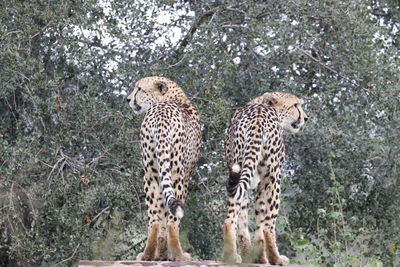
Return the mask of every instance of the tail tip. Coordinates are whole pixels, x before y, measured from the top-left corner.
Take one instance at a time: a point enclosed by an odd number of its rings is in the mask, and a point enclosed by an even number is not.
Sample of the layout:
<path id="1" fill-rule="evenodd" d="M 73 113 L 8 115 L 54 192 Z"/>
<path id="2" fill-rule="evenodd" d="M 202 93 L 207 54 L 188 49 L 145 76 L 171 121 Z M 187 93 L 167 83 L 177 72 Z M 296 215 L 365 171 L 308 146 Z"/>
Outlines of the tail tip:
<path id="1" fill-rule="evenodd" d="M 183 218 L 184 214 L 183 210 L 180 206 L 176 209 L 175 216 L 178 217 L 179 219 Z"/>
<path id="2" fill-rule="evenodd" d="M 173 215 L 179 218 L 179 219 L 183 217 L 184 214 L 183 210 L 184 204 L 181 200 L 175 199 L 173 199 L 170 204 L 169 207 L 170 211 L 172 214 Z"/>
<path id="3" fill-rule="evenodd" d="M 241 168 L 239 164 L 235 163 L 236 164 L 233 164 L 230 170 L 229 178 L 226 185 L 227 191 L 229 197 L 233 197 L 236 193 L 238 184 L 240 180 L 240 176 Z"/>
<path id="4" fill-rule="evenodd" d="M 240 165 L 236 163 L 232 166 L 231 171 L 234 173 L 239 173 L 241 169 L 241 167 L 239 166 Z"/>

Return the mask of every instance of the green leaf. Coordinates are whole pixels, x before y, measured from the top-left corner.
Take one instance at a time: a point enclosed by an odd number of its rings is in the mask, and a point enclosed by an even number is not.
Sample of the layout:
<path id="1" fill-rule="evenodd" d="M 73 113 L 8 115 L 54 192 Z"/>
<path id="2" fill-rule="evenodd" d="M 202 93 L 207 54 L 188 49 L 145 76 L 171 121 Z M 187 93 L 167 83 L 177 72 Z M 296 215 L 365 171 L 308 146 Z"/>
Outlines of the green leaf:
<path id="1" fill-rule="evenodd" d="M 304 239 L 300 240 L 297 240 L 295 244 L 295 246 L 299 248 L 303 248 L 307 247 L 310 243 L 308 240 Z"/>
<path id="2" fill-rule="evenodd" d="M 332 218 L 338 218 L 342 216 L 342 213 L 338 212 L 333 212 L 329 213 L 329 216 Z"/>
<path id="3" fill-rule="evenodd" d="M 383 262 L 378 259 L 373 258 L 369 260 L 365 266 L 366 267 L 383 267 Z"/>

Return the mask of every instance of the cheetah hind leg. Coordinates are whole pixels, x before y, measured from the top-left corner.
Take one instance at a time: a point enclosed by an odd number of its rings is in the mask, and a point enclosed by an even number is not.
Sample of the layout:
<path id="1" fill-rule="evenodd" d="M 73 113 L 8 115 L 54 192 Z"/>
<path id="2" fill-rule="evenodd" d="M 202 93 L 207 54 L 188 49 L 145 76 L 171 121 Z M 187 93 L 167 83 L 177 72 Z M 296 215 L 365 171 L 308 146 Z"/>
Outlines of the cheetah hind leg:
<path id="1" fill-rule="evenodd" d="M 168 253 L 167 244 L 166 235 L 164 236 L 159 236 L 158 241 L 158 249 L 156 255 L 156 260 L 159 261 L 167 261 L 168 259 Z"/>
<path id="2" fill-rule="evenodd" d="M 229 205 L 228 214 L 226 219 L 224 223 L 224 243 L 223 254 L 224 262 L 231 263 L 229 264 L 236 263 L 242 263 L 242 258 L 237 252 L 237 232 L 236 227 L 237 229 L 238 218 L 240 207 L 235 198 L 229 197 Z"/>
<path id="3" fill-rule="evenodd" d="M 241 205 L 240 212 L 238 219 L 238 231 L 240 254 L 242 258 L 242 262 L 249 263 L 253 263 L 254 253 L 251 246 L 250 235 L 248 227 L 248 197 L 246 193 L 243 197 Z"/>
<path id="4" fill-rule="evenodd" d="M 236 226 L 231 223 L 230 219 L 225 220 L 224 229 L 224 246 L 223 251 L 224 249 L 223 256 L 224 262 L 226 262 L 230 264 L 238 264 L 242 263 L 242 259 L 240 255 L 236 252 L 237 248 L 236 247 L 236 232 L 235 228 Z"/>
<path id="5" fill-rule="evenodd" d="M 157 221 L 156 223 L 152 223 L 149 227 L 148 233 L 148 237 L 146 245 L 144 252 L 138 254 L 136 258 L 139 261 L 150 261 L 155 260 L 155 252 L 156 254 L 158 243 L 157 245 L 157 240 L 159 229 L 159 224 Z"/>
<path id="6" fill-rule="evenodd" d="M 169 260 L 174 261 L 189 261 L 191 260 L 191 256 L 189 253 L 183 252 L 180 242 L 179 237 L 179 220 L 177 217 L 171 216 L 167 225 L 168 233 L 168 237 L 167 242 L 169 254 Z"/>

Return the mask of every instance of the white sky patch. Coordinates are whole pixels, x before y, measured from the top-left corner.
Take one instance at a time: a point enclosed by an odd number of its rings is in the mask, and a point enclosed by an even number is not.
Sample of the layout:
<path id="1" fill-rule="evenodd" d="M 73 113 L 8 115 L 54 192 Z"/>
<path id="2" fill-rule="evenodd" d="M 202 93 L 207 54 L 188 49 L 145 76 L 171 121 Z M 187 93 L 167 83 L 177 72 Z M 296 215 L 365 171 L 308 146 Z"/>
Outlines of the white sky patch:
<path id="1" fill-rule="evenodd" d="M 396 35 L 399 31 L 399 26 L 398 28 L 399 24 L 395 24 L 395 26 L 394 24 L 391 32 L 391 34 Z"/>
<path id="2" fill-rule="evenodd" d="M 376 116 L 377 118 L 381 118 L 381 117 L 385 116 L 385 111 L 383 110 L 379 111 L 377 111 Z"/>
<path id="3" fill-rule="evenodd" d="M 117 96 L 126 96 L 127 94 L 126 90 L 120 90 L 122 91 L 116 90 L 114 90 L 113 93 L 114 94 Z"/>
<path id="4" fill-rule="evenodd" d="M 254 48 L 254 52 L 258 54 L 259 55 L 264 56 L 268 55 L 271 51 L 266 45 L 262 45 L 258 46 Z"/>
<path id="5" fill-rule="evenodd" d="M 298 75 L 300 75 L 300 71 L 298 69 L 298 65 L 295 63 L 293 63 L 292 66 L 292 70 Z"/>
<path id="6" fill-rule="evenodd" d="M 162 24 L 167 24 L 171 22 L 172 20 L 173 15 L 170 12 L 166 11 L 161 11 L 159 15 L 157 16 L 156 21 L 157 23 Z"/>
<path id="7" fill-rule="evenodd" d="M 271 38 L 275 37 L 276 35 L 276 34 L 272 29 L 268 31 L 266 35 Z"/>
<path id="8" fill-rule="evenodd" d="M 383 42 L 383 46 L 386 48 L 392 46 L 393 42 L 393 38 L 391 36 L 385 35 L 379 31 L 374 33 L 372 40 L 375 43 L 381 41 Z"/>
<path id="9" fill-rule="evenodd" d="M 291 23 L 291 25 L 295 26 L 299 25 L 299 22 L 295 20 L 294 19 Z"/>
<path id="10" fill-rule="evenodd" d="M 190 17 L 194 17 L 195 13 L 193 11 L 187 12 L 184 10 L 164 10 L 159 13 L 155 19 L 155 21 L 158 25 L 159 28 L 164 28 L 165 34 L 159 38 L 155 42 L 156 44 L 161 45 L 166 44 L 168 41 L 173 46 L 177 44 L 181 39 L 183 35 L 182 28 L 178 27 L 171 27 L 167 24 L 169 24 L 180 17 L 179 16 L 185 15 Z M 191 26 L 190 25 L 186 25 L 187 29 Z"/>
<path id="11" fill-rule="evenodd" d="M 279 70 L 280 69 L 276 66 L 274 66 L 270 69 L 275 73 L 277 73 Z"/>

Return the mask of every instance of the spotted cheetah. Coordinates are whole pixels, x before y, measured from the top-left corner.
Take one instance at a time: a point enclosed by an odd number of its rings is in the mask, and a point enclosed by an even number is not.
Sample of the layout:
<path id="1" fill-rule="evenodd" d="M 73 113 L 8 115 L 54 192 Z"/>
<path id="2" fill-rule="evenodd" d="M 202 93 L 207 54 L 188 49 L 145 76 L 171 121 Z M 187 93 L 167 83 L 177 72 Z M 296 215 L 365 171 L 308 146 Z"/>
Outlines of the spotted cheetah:
<path id="1" fill-rule="evenodd" d="M 230 174 L 227 184 L 227 189 L 229 201 L 228 214 L 224 224 L 224 261 L 240 263 L 243 259 L 236 252 L 236 235 L 238 230 L 240 254 L 246 258 L 250 258 L 250 236 L 248 228 L 248 189 L 255 189 L 255 209 L 256 221 L 255 244 L 255 257 L 247 260 L 259 263 L 285 265 L 289 264 L 288 257 L 279 254 L 276 243 L 275 230 L 275 225 L 280 203 L 281 166 L 284 160 L 284 147 L 282 135 L 282 131 L 287 130 L 296 134 L 307 119 L 306 115 L 301 106 L 300 100 L 292 94 L 276 92 L 265 94 L 254 99 L 234 113 L 228 131 L 228 136 L 225 148 L 226 157 Z"/>
<path id="2" fill-rule="evenodd" d="M 135 84 L 132 92 L 127 99 L 131 108 L 136 114 L 145 113 L 140 131 L 142 154 L 144 169 L 144 186 L 148 211 L 149 221 L 147 242 L 144 251 L 137 256 L 137 260 L 191 260 L 190 254 L 183 252 L 179 237 L 179 227 L 180 221 L 183 216 L 183 209 L 188 190 L 189 179 L 197 163 L 199 155 L 201 135 L 198 114 L 196 110 L 181 88 L 175 82 L 163 77 L 147 77 L 141 79 Z"/>

